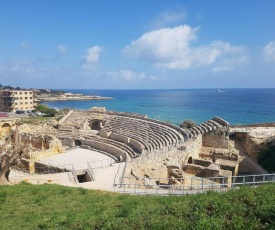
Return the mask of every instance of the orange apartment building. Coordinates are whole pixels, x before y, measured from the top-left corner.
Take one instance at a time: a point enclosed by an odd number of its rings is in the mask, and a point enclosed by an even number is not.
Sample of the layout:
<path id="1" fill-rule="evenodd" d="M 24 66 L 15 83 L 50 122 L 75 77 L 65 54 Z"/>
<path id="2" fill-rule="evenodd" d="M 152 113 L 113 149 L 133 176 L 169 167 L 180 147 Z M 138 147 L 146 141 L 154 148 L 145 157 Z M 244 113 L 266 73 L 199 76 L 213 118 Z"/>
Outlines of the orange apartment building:
<path id="1" fill-rule="evenodd" d="M 14 112 L 18 110 L 22 110 L 24 111 L 29 110 L 33 110 L 35 105 L 34 104 L 34 94 L 32 90 L 0 90 L 0 111 L 5 112 Z"/>

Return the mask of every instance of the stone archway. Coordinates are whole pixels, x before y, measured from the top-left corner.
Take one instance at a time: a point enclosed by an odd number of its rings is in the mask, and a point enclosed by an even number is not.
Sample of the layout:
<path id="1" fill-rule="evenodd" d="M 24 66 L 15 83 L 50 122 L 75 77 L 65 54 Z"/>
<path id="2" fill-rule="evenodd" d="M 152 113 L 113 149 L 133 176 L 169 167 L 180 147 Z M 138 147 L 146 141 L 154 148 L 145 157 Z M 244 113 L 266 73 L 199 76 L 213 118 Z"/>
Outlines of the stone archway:
<path id="1" fill-rule="evenodd" d="M 75 140 L 75 146 L 80 146 L 82 144 L 80 140 Z"/>
<path id="2" fill-rule="evenodd" d="M 8 123 L 4 123 L 1 127 L 1 132 L 0 133 L 2 136 L 6 136 L 6 135 L 10 134 L 11 130 L 11 125 Z"/>
<path id="3" fill-rule="evenodd" d="M 190 164 L 193 164 L 193 158 L 191 156 L 188 158 L 188 162 L 186 163 Z"/>
<path id="4" fill-rule="evenodd" d="M 103 127 L 103 121 L 101 120 L 92 120 L 94 121 L 90 121 L 90 126 L 91 130 L 101 130 Z"/>

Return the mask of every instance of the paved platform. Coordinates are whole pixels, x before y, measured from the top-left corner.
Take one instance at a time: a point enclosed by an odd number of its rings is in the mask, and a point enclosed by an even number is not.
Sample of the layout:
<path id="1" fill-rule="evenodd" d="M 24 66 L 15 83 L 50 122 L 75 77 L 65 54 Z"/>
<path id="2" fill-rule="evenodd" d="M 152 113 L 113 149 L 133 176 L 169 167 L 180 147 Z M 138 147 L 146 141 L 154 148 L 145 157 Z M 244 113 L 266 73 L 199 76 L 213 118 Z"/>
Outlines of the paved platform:
<path id="1" fill-rule="evenodd" d="M 68 151 L 64 153 L 58 154 L 50 157 L 46 157 L 39 160 L 39 162 L 48 165 L 57 166 L 61 166 L 68 165 L 68 169 L 73 164 L 76 169 L 79 169 L 79 166 L 87 167 L 87 162 L 89 162 L 95 173 L 95 181 L 88 182 L 82 183 L 76 183 L 72 180 L 73 176 L 71 172 L 58 173 L 54 174 L 34 174 L 32 175 L 13 170 L 11 172 L 10 177 L 11 181 L 15 182 L 24 181 L 35 184 L 48 183 L 54 183 L 66 186 L 77 187 L 82 187 L 88 189 L 95 189 L 113 191 L 113 184 L 120 165 L 126 164 L 124 163 L 109 164 L 114 160 L 108 156 L 98 152 L 86 149 L 77 148 Z"/>
<path id="2" fill-rule="evenodd" d="M 56 166 L 68 165 L 75 164 L 73 165 L 90 162 L 96 162 L 94 161 L 101 162 L 99 161 L 107 162 L 107 161 L 111 162 L 112 158 L 104 154 L 91 150 L 79 148 L 74 148 L 76 149 L 68 150 L 67 152 L 48 157 L 43 158 L 38 161 L 39 162 L 44 164 Z"/>

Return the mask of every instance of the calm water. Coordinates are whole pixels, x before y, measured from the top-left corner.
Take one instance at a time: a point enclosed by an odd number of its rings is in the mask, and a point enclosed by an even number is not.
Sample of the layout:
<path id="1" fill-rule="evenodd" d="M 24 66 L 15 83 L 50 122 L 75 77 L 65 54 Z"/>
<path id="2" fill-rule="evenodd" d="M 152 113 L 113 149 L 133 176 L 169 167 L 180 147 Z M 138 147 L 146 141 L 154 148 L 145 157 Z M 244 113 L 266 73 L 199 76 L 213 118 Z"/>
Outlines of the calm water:
<path id="1" fill-rule="evenodd" d="M 127 112 L 133 112 L 146 114 L 151 118 L 169 121 L 176 124 L 186 119 L 190 119 L 194 121 L 198 124 L 215 116 L 221 117 L 233 124 L 243 124 L 269 122 L 275 122 L 275 89 L 229 89 L 223 93 L 218 93 L 215 89 L 169 90 L 88 90 L 66 89 L 65 92 L 80 93 L 90 95 L 109 96 L 114 98 L 114 100 L 98 101 L 72 101 L 50 102 L 44 103 L 49 106 L 57 108 L 61 108 L 70 107 L 78 109 L 88 109 L 94 106 L 106 107 L 106 109 Z"/>

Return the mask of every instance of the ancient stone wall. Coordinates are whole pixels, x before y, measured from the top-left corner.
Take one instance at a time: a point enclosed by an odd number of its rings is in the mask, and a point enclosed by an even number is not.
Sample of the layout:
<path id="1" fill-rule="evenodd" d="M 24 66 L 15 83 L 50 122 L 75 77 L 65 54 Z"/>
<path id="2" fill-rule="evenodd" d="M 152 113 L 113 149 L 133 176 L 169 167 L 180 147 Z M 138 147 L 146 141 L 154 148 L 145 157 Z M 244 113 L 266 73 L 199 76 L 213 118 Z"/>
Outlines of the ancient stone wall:
<path id="1" fill-rule="evenodd" d="M 231 126 L 231 128 L 235 128 L 250 127 L 248 128 L 255 127 L 275 127 L 275 122 L 271 122 L 273 123 L 259 123 L 255 124 L 239 125 L 235 125 Z"/>
<path id="2" fill-rule="evenodd" d="M 202 135 L 198 135 L 196 139 L 188 139 L 190 140 L 182 145 L 185 150 L 184 149 L 185 154 L 182 160 L 182 164 L 184 165 L 187 164 L 188 160 L 190 157 L 195 158 L 199 158 L 200 148 L 201 150 L 202 144 Z"/>
<path id="3" fill-rule="evenodd" d="M 0 138 L 8 136 L 11 132 L 12 128 L 12 126 L 13 128 L 15 124 L 15 120 L 4 120 L 0 121 Z"/>
<path id="4" fill-rule="evenodd" d="M 247 133 L 236 133 L 236 137 L 240 140 L 242 141 L 244 147 L 247 152 L 247 153 L 252 159 L 256 160 L 260 150 L 262 149 L 261 142 L 264 140 L 260 139 L 258 140 L 253 137 Z"/>
<path id="5" fill-rule="evenodd" d="M 200 165 L 188 164 L 184 166 L 183 169 L 184 172 L 189 174 L 201 177 L 205 176 L 205 167 Z"/>
<path id="6" fill-rule="evenodd" d="M 229 137 L 225 134 L 226 133 L 220 130 L 216 130 L 218 131 L 211 132 L 203 135 L 202 140 L 202 146 L 206 147 L 221 148 L 228 149 L 229 145 Z"/>
<path id="7" fill-rule="evenodd" d="M 85 139 L 81 140 L 81 144 L 91 146 L 93 148 L 101 150 L 111 154 L 117 158 L 117 159 L 121 161 L 125 161 L 126 159 L 126 153 L 121 149 L 117 147 L 106 143 L 94 141 L 95 140 L 83 140 Z"/>
<path id="8" fill-rule="evenodd" d="M 198 159 L 193 159 L 193 164 L 194 164 L 206 167 L 210 166 L 211 163 L 214 163 L 206 160 Z"/>
<path id="9" fill-rule="evenodd" d="M 75 145 L 75 141 L 73 139 L 69 138 L 62 138 L 61 140 L 62 144 L 70 147 L 74 147 Z"/>

